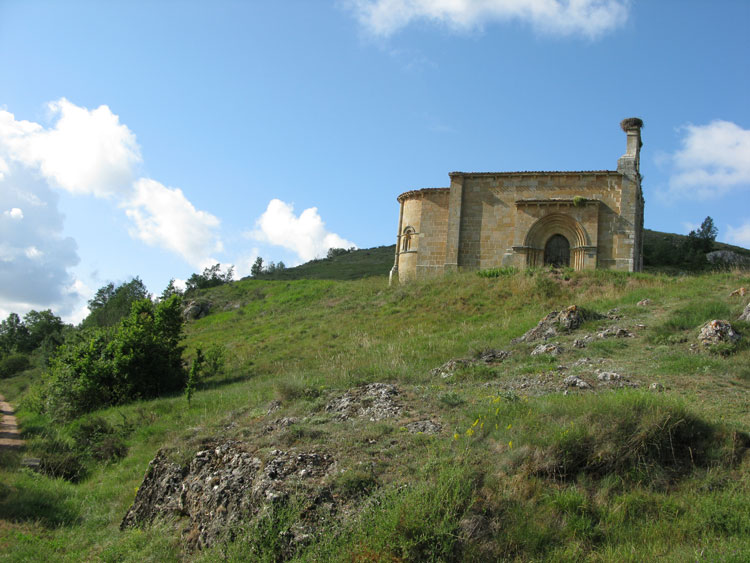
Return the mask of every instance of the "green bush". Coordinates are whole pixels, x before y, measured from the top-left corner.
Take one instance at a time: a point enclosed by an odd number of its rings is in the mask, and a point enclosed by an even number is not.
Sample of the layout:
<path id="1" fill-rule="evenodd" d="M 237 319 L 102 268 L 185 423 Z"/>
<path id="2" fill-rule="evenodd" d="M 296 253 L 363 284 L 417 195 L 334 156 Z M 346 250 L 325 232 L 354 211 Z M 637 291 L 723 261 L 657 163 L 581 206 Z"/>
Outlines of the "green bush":
<path id="1" fill-rule="evenodd" d="M 560 480 L 574 479 L 582 474 L 597 478 L 617 474 L 629 480 L 651 486 L 662 486 L 695 469 L 734 465 L 741 459 L 750 444 L 750 437 L 707 422 L 687 410 L 683 403 L 647 393 L 634 391 L 608 395 L 573 398 L 557 397 L 526 404 L 507 404 L 499 410 L 497 433 L 506 435 L 500 441 L 513 444 L 512 459 L 529 474 Z M 494 415 L 486 418 L 488 428 L 494 428 Z"/>
<path id="2" fill-rule="evenodd" d="M 181 298 L 175 295 L 155 306 L 150 300 L 137 301 L 133 304 L 129 315 L 114 330 L 91 329 L 82 333 L 78 341 L 62 345 L 52 360 L 45 382 L 46 409 L 55 419 L 68 420 L 99 408 L 157 396 L 182 389 L 187 378 L 181 357 L 183 348 L 179 344 L 182 327 Z"/>
<path id="3" fill-rule="evenodd" d="M 512 266 L 496 268 L 481 270 L 480 269 L 477 273 L 480 277 L 493 278 L 511 276 L 517 273 L 518 269 Z"/>
<path id="4" fill-rule="evenodd" d="M 113 426 L 102 417 L 90 417 L 75 422 L 71 431 L 76 450 L 85 456 L 89 456 L 97 461 L 114 461 L 125 456 L 127 449 L 119 430 Z"/>
<path id="5" fill-rule="evenodd" d="M 65 441 L 55 437 L 53 438 L 44 438 L 34 441 L 31 446 L 31 452 L 40 458 L 38 471 L 51 477 L 64 479 L 73 482 L 78 482 L 86 476 L 87 470 L 85 463 L 85 459 L 78 450 Z"/>
<path id="6" fill-rule="evenodd" d="M 5 378 L 10 377 L 29 368 L 31 364 L 27 355 L 19 353 L 15 353 L 3 358 L 0 362 L 0 378 Z"/>

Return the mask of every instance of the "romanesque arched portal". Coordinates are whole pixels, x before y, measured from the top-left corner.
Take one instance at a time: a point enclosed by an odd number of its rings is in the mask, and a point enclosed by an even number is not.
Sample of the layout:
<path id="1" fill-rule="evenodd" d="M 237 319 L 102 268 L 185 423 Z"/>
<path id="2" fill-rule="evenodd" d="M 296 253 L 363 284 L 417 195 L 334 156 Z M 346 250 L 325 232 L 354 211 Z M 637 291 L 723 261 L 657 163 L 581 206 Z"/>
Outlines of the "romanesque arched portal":
<path id="1" fill-rule="evenodd" d="M 588 248 L 590 244 L 589 238 L 581 224 L 570 215 L 562 213 L 551 213 L 541 218 L 532 225 L 528 232 L 524 243 L 528 250 L 527 255 L 527 263 L 530 267 L 543 265 L 568 266 L 582 270 L 584 257 L 584 249 Z"/>

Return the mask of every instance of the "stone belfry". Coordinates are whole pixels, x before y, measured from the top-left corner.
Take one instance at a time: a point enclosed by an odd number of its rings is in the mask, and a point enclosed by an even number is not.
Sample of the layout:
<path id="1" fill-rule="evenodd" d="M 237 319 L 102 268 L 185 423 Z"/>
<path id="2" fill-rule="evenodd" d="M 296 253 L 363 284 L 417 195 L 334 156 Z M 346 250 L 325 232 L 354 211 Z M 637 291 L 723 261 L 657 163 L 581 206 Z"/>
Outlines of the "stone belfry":
<path id="1" fill-rule="evenodd" d="M 599 268 L 634 271 L 642 270 L 643 200 L 639 167 L 642 119 L 626 118 L 620 124 L 627 137 L 625 154 L 619 158 L 616 170 L 492 172 L 450 172 L 450 187 L 418 189 L 402 193 L 397 199 L 400 205 L 396 251 L 391 277 L 404 281 L 459 269 L 481 269 L 511 266 L 519 268 L 550 266 L 583 269 Z"/>

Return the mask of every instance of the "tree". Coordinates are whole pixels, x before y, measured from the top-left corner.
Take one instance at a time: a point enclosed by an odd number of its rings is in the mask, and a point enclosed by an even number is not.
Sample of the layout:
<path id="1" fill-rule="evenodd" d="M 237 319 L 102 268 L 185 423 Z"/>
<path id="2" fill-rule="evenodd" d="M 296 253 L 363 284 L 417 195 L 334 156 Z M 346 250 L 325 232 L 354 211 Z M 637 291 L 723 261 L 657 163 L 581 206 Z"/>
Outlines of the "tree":
<path id="1" fill-rule="evenodd" d="M 702 223 L 699 229 L 690 232 L 689 237 L 692 237 L 696 239 L 696 243 L 695 247 L 706 253 L 710 252 L 712 250 L 718 231 L 714 224 L 713 219 L 709 216 L 707 216 Z"/>
<path id="2" fill-rule="evenodd" d="M 263 261 L 262 257 L 258 256 L 253 264 L 251 268 L 251 276 L 255 278 L 259 277 L 264 271 L 263 265 Z"/>
<path id="3" fill-rule="evenodd" d="M 89 302 L 90 313 L 81 324 L 85 327 L 110 327 L 116 325 L 129 314 L 133 303 L 137 301 L 150 298 L 147 288 L 140 278 L 136 276 L 132 280 L 117 287 L 111 282 L 100 288 Z"/>
<path id="4" fill-rule="evenodd" d="M 175 284 L 175 279 L 171 278 L 167 286 L 162 293 L 158 301 L 164 301 L 173 295 L 182 295 L 183 293 Z"/>
<path id="5" fill-rule="evenodd" d="M 234 266 L 230 266 L 225 273 L 221 273 L 221 266 L 219 263 L 204 269 L 202 274 L 195 273 L 187 280 L 185 294 L 190 293 L 196 290 L 219 286 L 232 281 L 234 274 Z"/>
<path id="6" fill-rule="evenodd" d="M 20 318 L 18 314 L 11 312 L 6 319 L 0 323 L 0 354 L 6 355 L 12 352 L 26 352 L 30 351 L 30 341 L 28 329 Z"/>
<path id="7" fill-rule="evenodd" d="M 24 323 L 28 332 L 30 343 L 33 349 L 40 347 L 45 341 L 54 340 L 59 344 L 61 341 L 61 335 L 65 325 L 60 317 L 54 315 L 50 309 L 42 311 L 30 310 L 24 317 Z"/>

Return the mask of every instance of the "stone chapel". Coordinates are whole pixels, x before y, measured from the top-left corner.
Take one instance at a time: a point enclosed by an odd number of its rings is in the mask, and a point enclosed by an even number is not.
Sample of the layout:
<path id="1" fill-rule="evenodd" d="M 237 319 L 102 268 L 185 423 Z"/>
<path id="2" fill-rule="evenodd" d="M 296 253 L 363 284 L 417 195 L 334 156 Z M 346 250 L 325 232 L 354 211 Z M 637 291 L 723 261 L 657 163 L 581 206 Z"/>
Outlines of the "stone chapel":
<path id="1" fill-rule="evenodd" d="M 600 268 L 639 272 L 642 268 L 642 238 L 644 205 L 639 167 L 642 119 L 629 117 L 620 123 L 627 136 L 626 153 L 618 159 L 617 170 L 576 171 L 472 172 L 450 172 L 450 187 L 412 190 L 397 196 L 400 207 L 395 262 L 390 276 L 401 282 L 459 269 L 482 269 L 512 266 L 520 269 L 548 265 L 578 269 Z"/>

